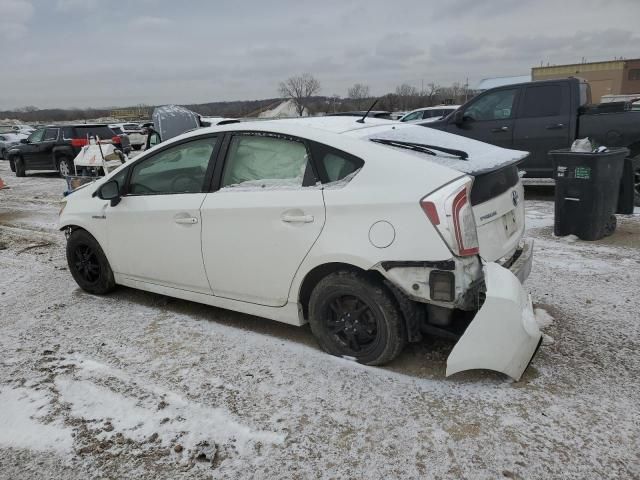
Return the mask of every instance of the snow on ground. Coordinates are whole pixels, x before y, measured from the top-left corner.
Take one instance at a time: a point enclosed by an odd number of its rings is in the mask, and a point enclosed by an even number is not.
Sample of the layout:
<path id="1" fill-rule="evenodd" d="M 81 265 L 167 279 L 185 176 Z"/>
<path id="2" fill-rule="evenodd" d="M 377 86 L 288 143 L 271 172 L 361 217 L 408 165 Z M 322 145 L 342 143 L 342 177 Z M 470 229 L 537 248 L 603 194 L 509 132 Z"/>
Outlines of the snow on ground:
<path id="1" fill-rule="evenodd" d="M 17 180 L 0 161 L 0 176 L 12 187 L 0 193 L 0 478 L 167 478 L 509 478 L 513 479 L 554 478 L 579 479 L 636 478 L 640 476 L 639 350 L 640 216 L 620 216 L 616 234 L 599 242 L 567 241 L 553 237 L 553 203 L 550 189 L 527 189 L 528 233 L 536 242 L 534 269 L 526 285 L 535 301 L 536 318 L 548 338 L 519 383 L 493 372 L 465 372 L 445 379 L 445 362 L 453 343 L 432 338 L 411 346 L 387 368 L 366 367 L 321 353 L 309 330 L 123 287 L 105 297 L 90 296 L 77 288 L 66 267 L 63 235 L 54 229 L 64 182 L 52 174 L 39 173 Z"/>

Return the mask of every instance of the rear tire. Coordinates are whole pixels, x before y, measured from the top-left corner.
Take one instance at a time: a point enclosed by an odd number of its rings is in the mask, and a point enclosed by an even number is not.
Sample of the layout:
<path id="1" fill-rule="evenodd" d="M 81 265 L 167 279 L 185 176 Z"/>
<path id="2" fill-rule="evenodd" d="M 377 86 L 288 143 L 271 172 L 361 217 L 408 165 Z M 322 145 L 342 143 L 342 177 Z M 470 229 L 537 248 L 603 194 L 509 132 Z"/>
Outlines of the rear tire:
<path id="1" fill-rule="evenodd" d="M 24 161 L 21 157 L 15 157 L 14 160 L 15 173 L 16 177 L 25 177 L 26 175 L 26 171 Z"/>
<path id="2" fill-rule="evenodd" d="M 71 175 L 73 171 L 73 165 L 71 161 L 68 157 L 60 157 L 58 161 L 58 170 L 62 178 L 63 177 L 67 177 Z"/>
<path id="3" fill-rule="evenodd" d="M 137 151 L 141 150 L 141 149 L 143 145 L 133 145 L 132 148 Z"/>
<path id="4" fill-rule="evenodd" d="M 86 231 L 81 229 L 77 229 L 72 232 L 67 241 L 66 252 L 68 266 L 71 273 L 77 284 L 84 290 L 93 294 L 101 295 L 111 292 L 115 287 L 115 282 L 113 273 L 108 261 L 104 253 L 96 239 Z"/>
<path id="5" fill-rule="evenodd" d="M 362 274 L 350 271 L 338 271 L 327 276 L 318 283 L 312 292 L 309 303 L 309 322 L 313 333 L 322 348 L 327 352 L 336 356 L 353 358 L 360 363 L 371 365 L 381 365 L 390 362 L 402 351 L 406 342 L 403 318 L 391 293 L 380 283 L 368 278 Z"/>

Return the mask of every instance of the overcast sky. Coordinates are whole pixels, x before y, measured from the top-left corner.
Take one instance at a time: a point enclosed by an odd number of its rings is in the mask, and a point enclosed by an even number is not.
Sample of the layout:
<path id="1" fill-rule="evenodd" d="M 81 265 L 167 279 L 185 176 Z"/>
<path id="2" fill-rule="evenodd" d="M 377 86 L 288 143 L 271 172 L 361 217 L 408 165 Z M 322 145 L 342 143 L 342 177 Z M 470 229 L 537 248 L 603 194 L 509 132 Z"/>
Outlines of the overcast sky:
<path id="1" fill-rule="evenodd" d="M 640 57 L 640 0 L 395 0 L 321 0 L 225 1 L 193 0 L 0 0 L 0 109 L 34 105 L 40 107 L 124 106 L 134 104 L 192 103 L 277 97 L 278 82 L 296 73 L 311 72 L 321 82 L 321 94 L 346 96 L 348 87 L 357 81 L 370 85 L 372 94 L 385 94 L 404 81 L 420 88 L 422 81 L 446 84 L 468 80 L 471 87 L 484 77 L 525 74 L 542 62 L 555 64 L 602 60 L 622 56 L 628 58 Z"/>

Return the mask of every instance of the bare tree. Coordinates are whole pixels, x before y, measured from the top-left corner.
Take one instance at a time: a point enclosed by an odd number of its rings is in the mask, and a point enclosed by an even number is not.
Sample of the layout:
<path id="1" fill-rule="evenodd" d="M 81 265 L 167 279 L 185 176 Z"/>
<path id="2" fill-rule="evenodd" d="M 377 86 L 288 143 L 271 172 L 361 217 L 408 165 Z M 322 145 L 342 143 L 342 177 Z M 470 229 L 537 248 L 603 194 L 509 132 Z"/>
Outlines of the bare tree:
<path id="1" fill-rule="evenodd" d="M 290 77 L 285 81 L 280 83 L 279 90 L 281 96 L 290 99 L 294 102 L 297 114 L 301 117 L 308 106 L 309 99 L 314 95 L 320 91 L 320 84 L 318 80 L 309 73 L 305 73 L 301 75 Z"/>
<path id="2" fill-rule="evenodd" d="M 369 86 L 361 83 L 355 83 L 352 87 L 348 89 L 348 97 L 355 102 L 356 108 L 360 111 L 363 107 L 364 101 L 370 97 L 370 90 Z"/>
<path id="3" fill-rule="evenodd" d="M 415 87 L 405 83 L 395 88 L 397 89 L 395 92 L 399 102 L 400 109 L 404 110 L 408 109 L 414 98 L 418 95 L 418 91 Z"/>
<path id="4" fill-rule="evenodd" d="M 427 89 L 423 92 L 426 102 L 429 106 L 433 106 L 436 102 L 438 96 L 442 89 L 443 88 L 439 85 L 432 82 L 427 85 Z"/>

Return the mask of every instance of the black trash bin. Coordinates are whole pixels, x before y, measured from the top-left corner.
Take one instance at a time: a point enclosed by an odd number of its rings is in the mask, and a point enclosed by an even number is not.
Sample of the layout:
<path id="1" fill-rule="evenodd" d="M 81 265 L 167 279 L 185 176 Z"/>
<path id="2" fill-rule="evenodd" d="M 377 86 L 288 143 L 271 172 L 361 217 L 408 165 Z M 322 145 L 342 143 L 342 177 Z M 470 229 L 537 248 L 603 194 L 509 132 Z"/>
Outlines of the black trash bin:
<path id="1" fill-rule="evenodd" d="M 573 234 L 584 240 L 597 240 L 613 233 L 616 226 L 616 213 L 624 160 L 630 154 L 627 148 L 612 148 L 600 153 L 572 152 L 568 149 L 550 151 L 549 155 L 554 166 L 555 190 L 555 209 L 554 232 L 557 237 Z"/>

